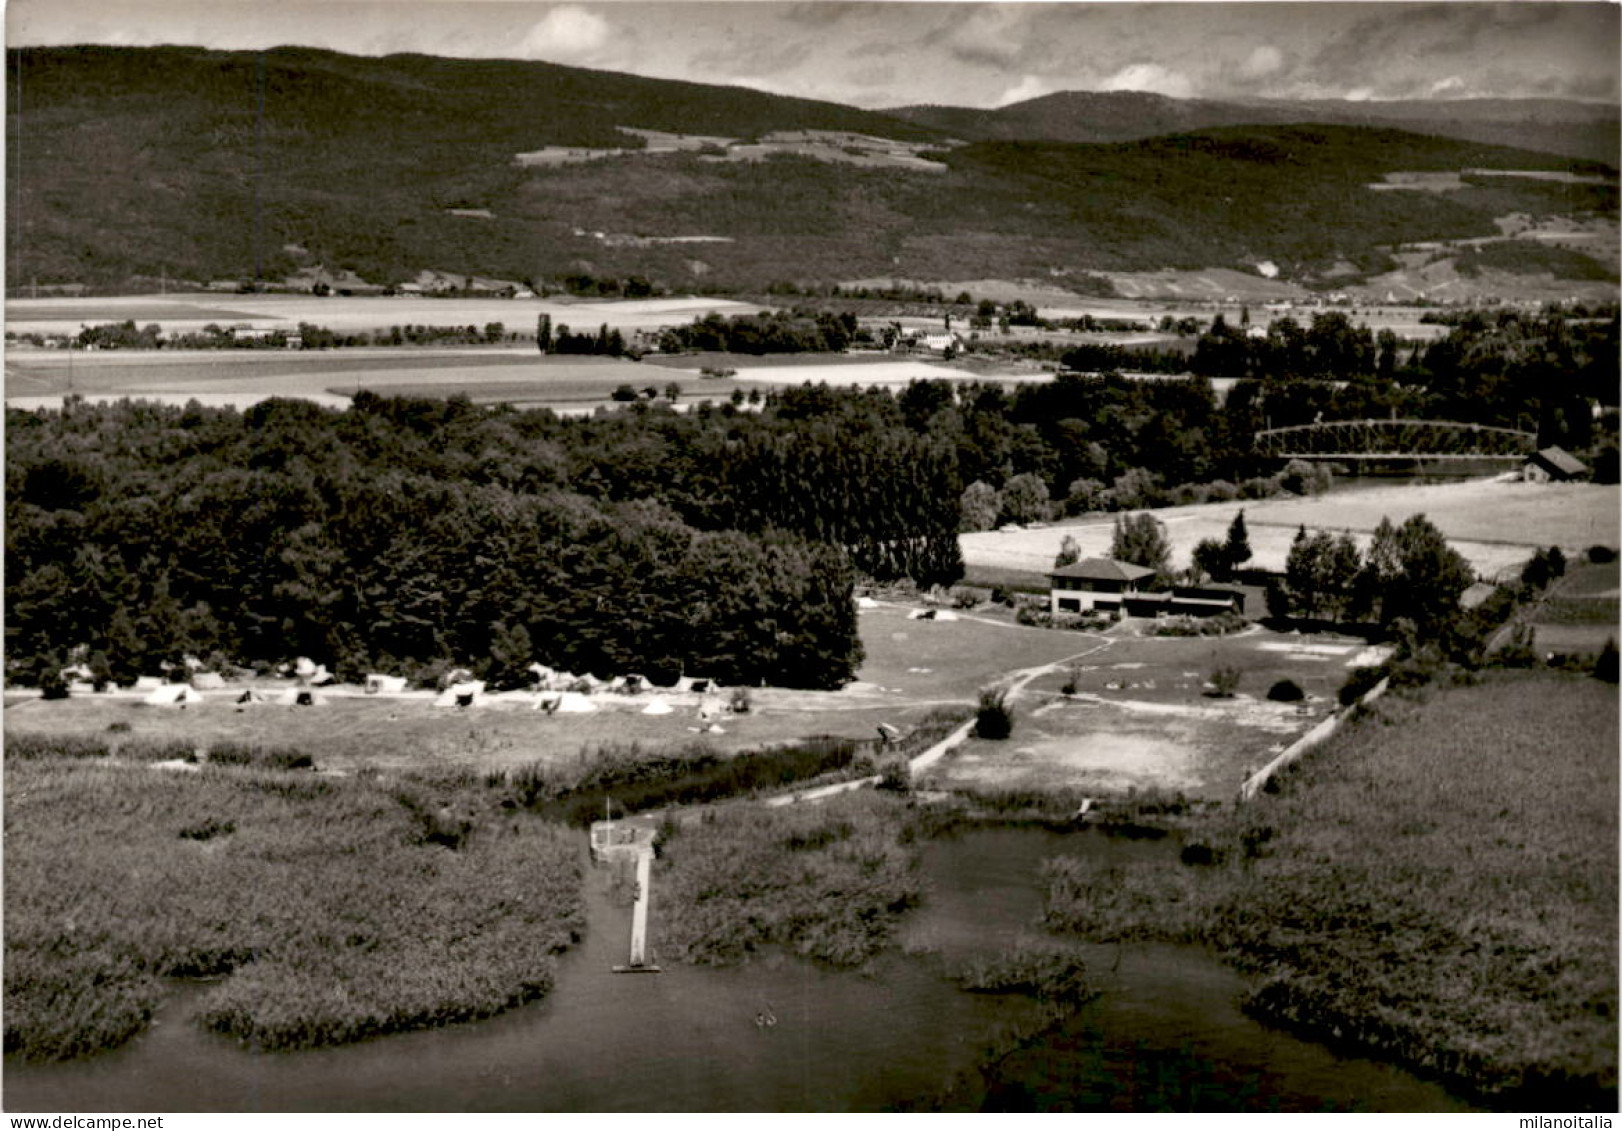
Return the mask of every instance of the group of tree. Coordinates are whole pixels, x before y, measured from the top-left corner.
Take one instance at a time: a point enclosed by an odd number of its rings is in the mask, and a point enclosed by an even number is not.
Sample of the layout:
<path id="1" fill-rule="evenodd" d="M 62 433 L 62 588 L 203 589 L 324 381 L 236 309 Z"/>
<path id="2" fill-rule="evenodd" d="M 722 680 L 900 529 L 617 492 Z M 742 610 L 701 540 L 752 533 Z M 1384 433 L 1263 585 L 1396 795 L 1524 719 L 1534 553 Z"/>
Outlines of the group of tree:
<path id="1" fill-rule="evenodd" d="M 1338 622 L 1369 621 L 1388 629 L 1399 620 L 1406 620 L 1421 636 L 1437 633 L 1458 617 L 1461 597 L 1475 579 L 1468 562 L 1448 544 L 1438 529 L 1423 515 L 1413 515 L 1398 526 L 1382 518 L 1365 553 L 1349 535 L 1300 529 L 1291 545 L 1282 583 L 1275 582 L 1268 590 L 1268 612 L 1273 616 Z"/>
<path id="2" fill-rule="evenodd" d="M 1313 423 L 1320 420 L 1405 418 L 1454 421 L 1537 432 L 1537 446 L 1559 445 L 1577 453 L 1604 445 L 1615 451 L 1619 323 L 1615 310 L 1602 317 L 1576 318 L 1558 310 L 1540 314 L 1507 310 L 1493 313 L 1474 311 L 1455 316 L 1449 334 L 1426 345 L 1401 342 L 1390 329 L 1375 333 L 1338 311 L 1316 314 L 1305 329 L 1292 318 L 1275 319 L 1261 335 L 1218 318 L 1198 342 L 1189 367 L 1200 376 L 1238 380 L 1227 399 L 1231 417 L 1248 416 L 1255 429 Z M 1595 407 L 1613 410 L 1609 424 L 1596 429 Z"/>
<path id="3" fill-rule="evenodd" d="M 705 351 L 733 352 L 752 355 L 813 352 L 841 352 L 861 340 L 873 342 L 872 334 L 864 329 L 853 312 L 795 308 L 725 318 L 715 312 L 696 319 L 689 325 L 671 328 L 660 334 L 659 345 L 662 352 Z"/>
<path id="4" fill-rule="evenodd" d="M 566 324 L 559 324 L 554 332 L 550 315 L 538 315 L 536 339 L 540 353 L 582 356 L 623 356 L 628 351 L 621 330 L 602 323 L 595 334 L 588 332 L 572 333 Z"/>
<path id="5" fill-rule="evenodd" d="M 250 666 L 309 654 L 351 679 L 371 670 L 417 672 L 456 662 L 493 676 L 535 660 L 566 670 L 672 677 L 683 671 L 735 682 L 831 687 L 850 679 L 861 656 L 851 593 L 857 576 L 948 584 L 962 575 L 956 535 L 958 482 L 951 445 L 909 427 L 891 395 L 809 388 L 776 393 L 758 413 L 708 405 L 685 415 L 642 403 L 588 420 L 452 401 L 358 395 L 344 412 L 278 399 L 241 411 L 129 402 L 7 414 L 6 665 L 11 679 L 28 679 L 80 649 L 120 680 L 158 671 L 187 653 Z"/>

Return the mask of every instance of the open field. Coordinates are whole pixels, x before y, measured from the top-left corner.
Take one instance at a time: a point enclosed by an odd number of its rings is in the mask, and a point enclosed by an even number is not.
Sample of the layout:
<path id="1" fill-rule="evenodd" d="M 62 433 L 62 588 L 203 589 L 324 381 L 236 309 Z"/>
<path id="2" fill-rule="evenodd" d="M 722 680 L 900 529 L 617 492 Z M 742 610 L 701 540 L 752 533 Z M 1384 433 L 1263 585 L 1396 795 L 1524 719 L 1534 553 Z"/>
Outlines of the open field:
<path id="1" fill-rule="evenodd" d="M 5 302 L 6 328 L 15 333 L 74 333 L 83 325 L 132 320 L 142 324 L 156 321 L 168 332 L 200 329 L 211 322 L 223 325 L 294 329 L 301 320 L 342 333 L 388 328 L 392 325 L 463 326 L 501 322 L 509 329 L 533 334 L 539 315 L 550 315 L 555 326 L 594 330 L 603 323 L 627 333 L 684 324 L 713 311 L 729 315 L 755 312 L 762 308 L 742 302 L 696 296 L 634 300 L 377 297 L 320 297 L 296 294 L 235 294 L 201 293 L 83 298 L 10 299 Z"/>
<path id="2" fill-rule="evenodd" d="M 1081 635 L 973 621 L 943 622 L 908 620 L 905 609 L 887 606 L 862 612 L 861 631 L 867 656 L 856 681 L 837 693 L 754 688 L 750 713 L 720 717 L 721 734 L 700 733 L 699 706 L 720 707 L 726 697 L 654 692 L 644 696 L 596 695 L 600 709 L 590 714 L 548 715 L 534 708 L 535 698 L 521 695 L 470 710 L 434 707 L 432 692 L 369 696 L 354 688 L 337 689 L 321 707 L 236 706 L 240 688 L 204 693 L 204 704 L 183 710 L 145 706 L 138 693 L 84 694 L 53 702 L 33 697 L 9 699 L 5 715 L 6 730 L 55 735 L 104 734 L 116 723 L 131 727 L 113 740 L 181 741 L 200 748 L 224 740 L 295 747 L 311 752 L 320 768 L 347 770 L 369 767 L 392 772 L 447 768 L 486 771 L 573 760 L 590 748 L 637 743 L 649 750 L 701 741 L 722 753 L 787 743 L 812 734 L 869 739 L 880 722 L 906 728 L 945 704 L 972 704 L 978 689 L 1011 671 L 1056 661 L 1083 651 L 1094 643 Z M 675 708 L 668 716 L 640 713 L 656 697 Z M 290 684 L 261 679 L 252 683 L 272 695 Z"/>
<path id="3" fill-rule="evenodd" d="M 1390 695 L 1364 720 L 1298 764 L 1275 797 L 1264 796 L 1210 836 L 1222 867 L 1101 868 L 1075 857 L 1056 862 L 1048 907 L 1049 922 L 1090 937 L 1200 938 L 1223 949 L 1235 962 L 1268 975 L 1248 1006 L 1267 1018 L 1441 1075 L 1503 1108 L 1615 1109 L 1617 1080 L 1618 704 L 1614 686 L 1579 675 L 1496 673 L 1480 685 L 1430 691 L 1428 703 Z"/>
<path id="4" fill-rule="evenodd" d="M 1197 543 L 1206 538 L 1223 539 L 1235 514 L 1243 508 L 1253 554 L 1252 567 L 1281 571 L 1298 526 L 1351 533 L 1362 549 L 1383 516 L 1398 524 L 1413 514 L 1424 514 L 1485 579 L 1516 575 L 1533 550 L 1558 544 L 1570 558 L 1595 543 L 1615 547 L 1622 538 L 1622 487 L 1585 484 L 1541 484 L 1494 480 L 1473 480 L 1459 483 L 1383 486 L 1312 497 L 1294 497 L 1164 508 L 1151 512 L 1167 527 L 1174 567 L 1186 566 Z M 1050 569 L 1064 535 L 1075 537 L 1083 556 L 1108 556 L 1115 516 L 1094 515 L 1033 530 L 980 532 L 962 535 L 963 556 L 971 574 L 979 567 L 1043 574 Z"/>
<path id="5" fill-rule="evenodd" d="M 69 390 L 90 399 L 142 398 L 180 404 L 194 398 L 210 407 L 245 407 L 269 397 L 299 397 L 342 409 L 361 388 L 383 395 L 431 397 L 466 396 L 477 403 L 514 403 L 571 412 L 615 404 L 611 395 L 621 384 L 664 390 L 674 379 L 682 388 L 682 401 L 728 398 L 733 390 L 752 386 L 734 379 L 702 379 L 621 359 L 540 355 L 536 350 L 493 347 L 486 349 L 361 349 L 334 351 L 215 351 L 77 354 L 70 360 L 62 351 L 12 350 L 6 360 L 6 404 L 21 409 L 56 408 Z"/>

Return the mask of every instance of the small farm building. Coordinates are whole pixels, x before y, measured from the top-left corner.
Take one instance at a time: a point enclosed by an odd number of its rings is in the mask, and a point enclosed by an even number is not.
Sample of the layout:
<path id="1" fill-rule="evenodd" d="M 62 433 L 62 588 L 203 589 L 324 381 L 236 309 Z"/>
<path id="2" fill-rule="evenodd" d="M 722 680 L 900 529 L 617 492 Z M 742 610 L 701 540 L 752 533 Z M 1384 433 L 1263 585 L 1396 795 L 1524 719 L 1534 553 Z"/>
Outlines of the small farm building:
<path id="1" fill-rule="evenodd" d="M 1154 576 L 1154 569 L 1112 559 L 1088 558 L 1054 570 L 1050 575 L 1050 612 L 1054 614 L 1120 610 L 1126 595 L 1137 593 L 1139 585 Z"/>
<path id="2" fill-rule="evenodd" d="M 1522 480 L 1533 482 L 1568 481 L 1582 477 L 1589 470 L 1585 464 L 1558 446 L 1552 446 L 1533 453 L 1522 467 Z"/>

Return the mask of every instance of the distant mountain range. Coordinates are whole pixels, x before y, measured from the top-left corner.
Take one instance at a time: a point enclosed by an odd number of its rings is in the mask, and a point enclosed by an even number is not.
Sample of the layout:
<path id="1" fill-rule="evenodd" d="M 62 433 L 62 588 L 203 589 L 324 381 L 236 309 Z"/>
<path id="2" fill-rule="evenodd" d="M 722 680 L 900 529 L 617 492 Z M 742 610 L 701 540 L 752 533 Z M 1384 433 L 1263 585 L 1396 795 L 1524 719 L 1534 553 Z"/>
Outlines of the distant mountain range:
<path id="1" fill-rule="evenodd" d="M 190 48 L 15 49 L 7 53 L 7 233 L 9 288 L 70 283 L 131 290 L 174 281 L 274 280 L 349 272 L 378 284 L 401 283 L 427 270 L 537 282 L 566 279 L 582 290 L 633 284 L 722 291 L 882 276 L 932 280 L 1040 277 L 1078 290 L 1107 293 L 1109 273 L 1175 268 L 1275 269 L 1285 279 L 1332 287 L 1389 269 L 1394 244 L 1498 236 L 1495 217 L 1579 212 L 1615 218 L 1616 174 L 1598 148 L 1557 147 L 1560 138 L 1597 137 L 1616 110 L 1571 103 L 1216 104 L 1133 94 L 1059 94 L 994 111 L 917 107 L 884 113 L 745 90 L 532 63 L 404 56 L 362 58 L 302 48 L 240 54 Z M 1493 260 L 1582 279 L 1611 270 L 1578 252 L 1521 241 L 1515 254 Z M 1372 191 L 1391 172 L 1440 174 L 1422 190 Z M 1567 181 L 1454 173 L 1495 169 L 1561 173 Z M 1535 148 L 1505 147 L 1519 129 Z"/>
<path id="2" fill-rule="evenodd" d="M 1617 165 L 1622 147 L 1622 117 L 1617 106 L 1548 99 L 1515 100 L 1487 99 L 1441 101 L 1218 101 L 1174 98 L 1137 92 L 1062 92 L 991 110 L 936 106 L 908 106 L 887 111 L 890 115 L 967 139 L 1028 139 L 1088 143 L 1130 141 L 1166 134 L 1237 125 L 1318 123 L 1396 128 L 1423 134 L 1538 151 Z"/>

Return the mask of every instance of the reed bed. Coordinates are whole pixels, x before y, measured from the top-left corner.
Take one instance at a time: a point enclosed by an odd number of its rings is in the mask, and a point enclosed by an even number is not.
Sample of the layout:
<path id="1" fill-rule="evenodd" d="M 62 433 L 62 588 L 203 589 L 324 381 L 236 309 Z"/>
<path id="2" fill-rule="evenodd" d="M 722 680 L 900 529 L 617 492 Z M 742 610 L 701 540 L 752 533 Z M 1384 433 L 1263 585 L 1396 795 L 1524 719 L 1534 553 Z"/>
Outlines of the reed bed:
<path id="1" fill-rule="evenodd" d="M 665 828 L 655 886 L 658 908 L 655 944 L 661 956 L 704 965 L 732 964 L 773 945 L 835 965 L 860 965 L 889 944 L 897 918 L 921 899 L 922 887 L 904 801 L 882 794 L 861 791 L 816 804 L 775 809 L 739 807 L 708 815 L 696 824 Z"/>
<path id="2" fill-rule="evenodd" d="M 1048 923 L 1093 939 L 1131 938 L 1205 941 L 1263 979 L 1247 1006 L 1259 1016 L 1439 1075 L 1493 1107 L 1614 1109 L 1617 1083 L 1618 766 L 1615 688 L 1578 675 L 1506 672 L 1416 698 L 1388 697 L 1283 778 L 1279 794 L 1213 818 L 1203 840 L 1205 866 L 1102 867 L 1066 857 L 1048 863 Z"/>
<path id="3" fill-rule="evenodd" d="M 142 1029 L 173 977 L 220 978 L 201 1005 L 202 1024 L 261 1048 L 280 1049 L 326 1044 L 489 1014 L 546 992 L 552 983 L 554 955 L 572 943 L 582 925 L 578 840 L 564 829 L 522 813 L 503 811 L 484 787 L 331 778 L 265 768 L 208 766 L 186 775 L 97 759 L 32 756 L 6 760 L 5 1049 L 36 1059 L 64 1059 L 114 1047 Z"/>

